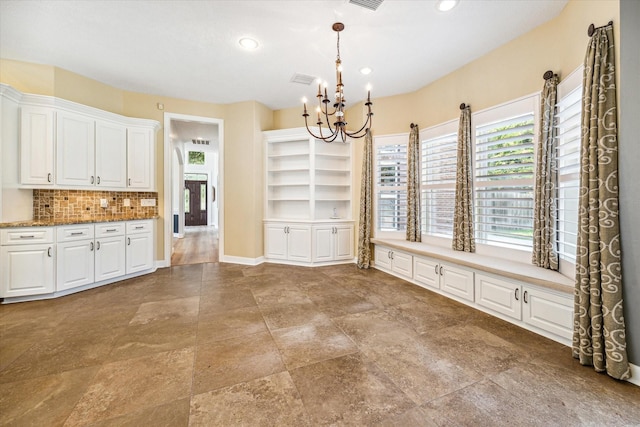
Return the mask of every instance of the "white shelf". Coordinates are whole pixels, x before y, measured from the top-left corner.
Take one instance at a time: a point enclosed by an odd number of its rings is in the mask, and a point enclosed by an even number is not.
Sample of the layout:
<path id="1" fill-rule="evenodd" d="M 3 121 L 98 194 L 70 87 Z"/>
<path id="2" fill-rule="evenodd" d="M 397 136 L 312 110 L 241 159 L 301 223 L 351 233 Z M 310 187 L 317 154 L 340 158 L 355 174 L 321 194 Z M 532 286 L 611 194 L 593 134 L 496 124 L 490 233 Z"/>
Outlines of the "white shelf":
<path id="1" fill-rule="evenodd" d="M 348 160 L 350 157 L 347 155 L 328 154 L 316 153 L 316 157 L 322 157 L 339 159 L 343 159 Z"/>
<path id="2" fill-rule="evenodd" d="M 341 173 L 350 173 L 350 170 L 340 169 L 334 169 L 320 168 L 316 168 L 314 169 L 318 172 L 322 172 Z"/>
<path id="3" fill-rule="evenodd" d="M 318 186 L 327 187 L 350 187 L 350 184 L 322 184 L 317 183 L 314 185 Z"/>
<path id="4" fill-rule="evenodd" d="M 293 153 L 291 154 L 269 154 L 268 157 L 271 158 L 277 158 L 296 157 L 308 157 L 309 155 L 309 153 Z"/>
<path id="5" fill-rule="evenodd" d="M 269 198 L 268 201 L 307 201 L 307 202 L 311 199 L 309 198 L 288 198 L 285 197 L 281 198 Z"/>
<path id="6" fill-rule="evenodd" d="M 282 187 L 301 186 L 308 186 L 311 184 L 307 182 L 305 183 L 291 183 L 287 184 L 283 183 L 275 184 L 268 184 L 269 187 Z"/>
<path id="7" fill-rule="evenodd" d="M 314 200 L 321 202 L 335 202 L 350 201 L 350 199 L 348 198 L 325 198 L 321 199 L 317 198 Z"/>
<path id="8" fill-rule="evenodd" d="M 272 169 L 268 170 L 269 173 L 273 173 L 292 172 L 305 171 L 309 171 L 309 170 L 308 166 L 307 168 L 301 168 L 281 169 Z"/>

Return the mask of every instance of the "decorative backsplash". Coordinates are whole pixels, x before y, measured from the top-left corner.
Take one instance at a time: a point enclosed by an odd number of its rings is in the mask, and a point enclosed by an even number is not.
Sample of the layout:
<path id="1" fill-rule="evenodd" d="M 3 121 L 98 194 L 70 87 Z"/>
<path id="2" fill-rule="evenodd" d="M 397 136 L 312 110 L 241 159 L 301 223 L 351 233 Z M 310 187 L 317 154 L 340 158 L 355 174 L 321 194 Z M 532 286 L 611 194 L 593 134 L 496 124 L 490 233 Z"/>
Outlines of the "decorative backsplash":
<path id="1" fill-rule="evenodd" d="M 158 214 L 157 200 L 158 196 L 157 192 L 132 192 L 110 191 L 66 190 L 50 190 L 34 189 L 33 194 L 33 202 L 34 220 L 66 220 L 93 219 L 97 220 L 121 216 L 132 219 L 139 218 L 149 218 Z M 141 199 L 156 199 L 156 206 L 141 206 Z M 107 199 L 108 207 L 103 209 L 100 205 L 100 199 Z M 130 199 L 130 206 L 124 206 L 124 199 Z"/>

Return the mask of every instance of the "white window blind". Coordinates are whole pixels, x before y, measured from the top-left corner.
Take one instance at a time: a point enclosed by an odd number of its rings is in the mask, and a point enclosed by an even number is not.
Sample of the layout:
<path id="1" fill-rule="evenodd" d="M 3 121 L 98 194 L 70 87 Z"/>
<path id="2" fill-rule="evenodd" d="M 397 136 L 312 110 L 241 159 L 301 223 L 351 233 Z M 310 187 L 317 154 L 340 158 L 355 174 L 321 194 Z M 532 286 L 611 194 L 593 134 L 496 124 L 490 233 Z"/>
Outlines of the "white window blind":
<path id="1" fill-rule="evenodd" d="M 582 88 L 581 80 L 571 75 L 559 85 L 558 90 L 559 98 L 556 111 L 557 164 L 558 168 L 557 217 L 558 221 L 557 226 L 558 252 L 560 258 L 575 263 L 577 234 L 579 180 Z M 580 77 L 582 68 L 573 73 Z"/>
<path id="2" fill-rule="evenodd" d="M 489 122 L 479 119 L 475 128 L 475 228 L 477 242 L 482 243 L 515 248 L 528 249 L 532 247 L 533 224 L 534 144 L 537 95 L 494 108 L 483 116 L 492 116 L 497 119 Z"/>
<path id="3" fill-rule="evenodd" d="M 407 142 L 385 143 L 383 138 L 382 143 L 376 145 L 376 169 L 375 167 L 377 194 L 376 206 L 377 230 L 382 231 L 406 231 L 407 199 Z"/>
<path id="4" fill-rule="evenodd" d="M 455 196 L 455 187 L 457 167 L 457 133 L 450 130 L 457 128 L 457 122 L 441 125 L 426 131 L 427 136 L 436 135 L 422 141 L 421 150 L 422 154 L 421 169 L 422 229 L 425 234 L 447 237 L 453 237 L 453 223 Z"/>

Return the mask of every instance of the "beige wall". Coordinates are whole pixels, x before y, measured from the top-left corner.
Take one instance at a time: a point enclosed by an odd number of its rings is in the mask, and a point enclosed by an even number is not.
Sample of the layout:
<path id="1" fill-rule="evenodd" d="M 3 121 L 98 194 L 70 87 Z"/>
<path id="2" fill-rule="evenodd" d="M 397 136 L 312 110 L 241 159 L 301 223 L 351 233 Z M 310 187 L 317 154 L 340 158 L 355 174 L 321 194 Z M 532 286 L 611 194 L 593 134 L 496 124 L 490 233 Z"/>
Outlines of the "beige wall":
<path id="1" fill-rule="evenodd" d="M 50 96 L 54 96 L 55 88 L 54 89 L 55 69 L 53 66 L 28 63 L 4 59 L 0 59 L 0 82 L 7 84 L 24 93 L 31 93 Z"/>

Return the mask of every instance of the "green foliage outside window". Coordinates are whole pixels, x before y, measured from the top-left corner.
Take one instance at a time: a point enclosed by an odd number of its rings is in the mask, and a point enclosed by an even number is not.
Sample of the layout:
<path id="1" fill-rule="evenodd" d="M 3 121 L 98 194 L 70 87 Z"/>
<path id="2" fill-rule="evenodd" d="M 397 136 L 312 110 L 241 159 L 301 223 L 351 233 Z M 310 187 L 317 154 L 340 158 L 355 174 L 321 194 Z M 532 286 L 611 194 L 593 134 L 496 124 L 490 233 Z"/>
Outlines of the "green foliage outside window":
<path id="1" fill-rule="evenodd" d="M 189 154 L 188 164 L 199 165 L 204 165 L 205 163 L 205 153 L 203 152 L 190 151 Z"/>

